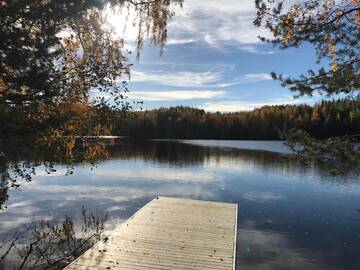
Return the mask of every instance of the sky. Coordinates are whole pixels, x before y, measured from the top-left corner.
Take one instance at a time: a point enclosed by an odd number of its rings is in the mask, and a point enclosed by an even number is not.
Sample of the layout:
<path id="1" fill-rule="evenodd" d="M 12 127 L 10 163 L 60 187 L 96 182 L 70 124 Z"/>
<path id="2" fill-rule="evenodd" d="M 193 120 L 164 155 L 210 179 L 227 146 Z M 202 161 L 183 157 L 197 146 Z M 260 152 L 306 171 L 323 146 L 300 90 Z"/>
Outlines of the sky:
<path id="1" fill-rule="evenodd" d="M 140 61 L 132 60 L 134 64 L 129 85 L 129 100 L 143 100 L 143 109 L 149 109 L 182 105 L 200 108 L 210 111 L 230 112 L 235 111 L 249 110 L 266 105 L 307 103 L 311 105 L 324 97 L 319 96 L 294 99 L 294 94 L 271 79 L 270 72 L 274 71 L 282 74 L 296 76 L 312 68 L 316 68 L 314 50 L 309 44 L 297 49 L 280 50 L 262 42 L 258 39 L 259 35 L 268 36 L 266 29 L 256 28 L 252 23 L 256 15 L 254 0 L 224 0 L 220 1 L 198 0 L 185 0 L 183 8 L 174 8 L 175 16 L 169 21 L 168 30 L 168 40 L 162 56 L 158 47 L 144 46 Z M 131 47 L 131 42 L 134 38 L 134 29 L 128 27 L 124 38 L 129 41 L 127 46 Z M 113 15 L 111 23 L 123 33 L 123 27 L 118 26 L 120 18 Z"/>

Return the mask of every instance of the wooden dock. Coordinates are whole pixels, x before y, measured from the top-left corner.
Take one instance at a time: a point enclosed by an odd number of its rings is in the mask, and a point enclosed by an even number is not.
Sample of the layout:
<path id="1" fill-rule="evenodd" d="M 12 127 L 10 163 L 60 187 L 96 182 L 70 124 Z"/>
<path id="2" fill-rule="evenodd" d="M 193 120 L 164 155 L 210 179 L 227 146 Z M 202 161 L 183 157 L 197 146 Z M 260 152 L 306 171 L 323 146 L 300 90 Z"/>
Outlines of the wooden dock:
<path id="1" fill-rule="evenodd" d="M 65 269 L 78 270 L 87 269 L 91 270 L 100 269 L 115 269 L 138 270 L 154 269 L 169 270 L 189 270 L 196 269 L 235 270 L 235 259 L 237 224 L 237 205 L 233 204 L 162 197 L 157 197 L 142 208 L 129 219 L 113 231 L 106 242 L 100 241 L 67 267 Z"/>

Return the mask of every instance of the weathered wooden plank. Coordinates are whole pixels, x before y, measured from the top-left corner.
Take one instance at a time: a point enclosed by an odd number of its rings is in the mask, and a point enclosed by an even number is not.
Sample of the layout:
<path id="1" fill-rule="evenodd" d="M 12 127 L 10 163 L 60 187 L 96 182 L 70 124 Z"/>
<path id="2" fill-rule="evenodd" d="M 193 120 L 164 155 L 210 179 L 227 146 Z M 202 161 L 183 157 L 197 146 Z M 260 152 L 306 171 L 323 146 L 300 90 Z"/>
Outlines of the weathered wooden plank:
<path id="1" fill-rule="evenodd" d="M 202 201 L 185 199 L 158 197 L 146 205 L 111 233 L 107 241 L 98 243 L 66 268 L 70 270 L 77 269 L 87 269 L 91 270 L 102 269 L 140 270 L 144 269 L 177 270 L 211 269 L 218 270 L 235 270 L 237 214 L 237 204 Z"/>

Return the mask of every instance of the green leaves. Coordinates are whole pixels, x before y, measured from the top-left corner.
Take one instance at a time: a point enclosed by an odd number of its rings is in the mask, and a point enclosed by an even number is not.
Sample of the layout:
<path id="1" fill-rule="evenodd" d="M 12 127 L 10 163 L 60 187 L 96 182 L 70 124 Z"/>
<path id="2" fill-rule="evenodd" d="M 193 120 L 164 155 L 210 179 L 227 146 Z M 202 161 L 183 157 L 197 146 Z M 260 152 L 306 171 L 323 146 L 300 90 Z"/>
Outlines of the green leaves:
<path id="1" fill-rule="evenodd" d="M 126 83 L 120 83 L 129 78 L 131 65 L 128 60 L 123 39 L 115 35 L 104 11 L 105 8 L 124 8 L 123 15 L 127 16 L 131 9 L 135 14 L 134 24 L 139 28 L 137 52 L 139 56 L 144 39 L 148 39 L 155 45 L 162 46 L 166 40 L 167 19 L 172 16 L 171 4 L 181 4 L 183 0 L 113 0 L 109 1 L 95 0 L 63 0 L 49 1 L 27 0 L 1 1 L 0 7 L 0 152 L 2 156 L 0 163 L 1 187 L 0 193 L 6 194 L 9 186 L 17 187 L 17 180 L 12 177 L 11 170 L 20 178 L 31 179 L 33 168 L 48 162 L 63 162 L 70 166 L 75 162 L 85 161 L 93 163 L 107 155 L 105 144 L 101 139 L 97 142 L 86 140 L 86 136 L 111 135 L 111 120 L 116 110 L 121 111 L 129 110 L 130 106 L 126 99 L 128 90 Z M 11 164 L 11 161 L 19 161 L 30 152 L 36 156 L 22 167 Z M 94 102 L 91 94 L 93 90 L 101 93 L 102 97 Z M 7 197 L 0 196 L 0 204 Z M 15 160 L 10 158 L 15 155 Z"/>
<path id="2" fill-rule="evenodd" d="M 324 0 L 320 1 L 300 1 L 284 9 L 284 0 L 256 0 L 257 14 L 254 24 L 259 27 L 265 27 L 273 33 L 273 38 L 263 40 L 272 43 L 282 49 L 293 47 L 298 47 L 304 43 L 309 43 L 313 45 L 316 51 L 317 57 L 317 62 L 324 60 L 325 63 L 329 63 L 329 68 L 321 68 L 317 71 L 311 70 L 305 75 L 302 76 L 298 79 L 279 75 L 274 78 L 279 79 L 284 86 L 288 87 L 298 95 L 311 95 L 315 92 L 320 92 L 329 95 L 333 95 L 341 93 L 348 94 L 358 93 L 360 88 L 360 60 L 359 56 L 360 52 L 360 22 L 359 18 L 360 6 L 360 2 L 349 0 L 336 2 Z"/>
<path id="3" fill-rule="evenodd" d="M 360 173 L 360 149 L 359 140 L 360 134 L 358 135 L 338 137 L 332 137 L 328 139 L 322 140 L 315 139 L 306 132 L 293 129 L 288 131 L 286 138 L 286 144 L 293 150 L 300 161 L 309 165 L 314 164 L 334 175 L 351 173 L 358 174 Z"/>
<path id="4" fill-rule="evenodd" d="M 284 9 L 284 0 L 256 0 L 257 17 L 253 23 L 259 27 L 264 26 L 273 33 L 273 38 L 261 40 L 269 42 L 282 49 L 293 47 L 298 47 L 304 43 L 309 43 L 313 45 L 317 55 L 316 61 L 319 65 L 322 61 L 329 64 L 328 68 L 322 67 L 317 70 L 310 70 L 298 78 L 272 73 L 273 79 L 281 81 L 282 86 L 287 87 L 298 96 L 307 95 L 311 96 L 317 93 L 333 96 L 341 94 L 351 98 L 360 99 L 360 1 L 353 0 L 337 1 L 328 0 L 314 1 L 310 0 L 299 1 Z M 313 163 L 327 167 L 331 173 L 342 173 L 350 170 L 356 173 L 360 172 L 360 157 L 359 136 L 334 137 L 324 140 L 316 140 L 303 130 L 291 130 L 286 136 L 288 145 L 296 150 L 297 156 L 302 162 Z M 351 118 L 355 120 L 357 113 L 353 112 Z"/>

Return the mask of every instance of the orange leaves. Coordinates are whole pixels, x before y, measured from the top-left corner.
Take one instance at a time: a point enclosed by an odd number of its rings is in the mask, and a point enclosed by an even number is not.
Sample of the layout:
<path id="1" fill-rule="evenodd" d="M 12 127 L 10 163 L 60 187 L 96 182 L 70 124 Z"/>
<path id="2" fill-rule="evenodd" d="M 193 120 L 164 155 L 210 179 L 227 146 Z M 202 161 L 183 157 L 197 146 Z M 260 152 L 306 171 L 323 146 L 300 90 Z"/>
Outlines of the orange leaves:
<path id="1" fill-rule="evenodd" d="M 334 7 L 334 2 L 336 1 L 332 0 L 327 0 L 326 2 L 326 6 L 330 9 Z"/>
<path id="2" fill-rule="evenodd" d="M 335 57 L 336 57 L 336 43 L 333 39 L 329 38 L 328 45 L 328 53 L 331 59 L 332 59 L 331 68 L 333 72 L 336 72 L 338 67 L 337 64 Z"/>
<path id="3" fill-rule="evenodd" d="M 67 50 L 71 51 L 72 52 L 77 52 L 77 51 L 80 47 L 80 43 L 79 41 L 72 38 L 66 37 L 68 38 L 64 38 L 64 42 Z"/>
<path id="4" fill-rule="evenodd" d="M 289 45 L 290 41 L 293 36 L 293 32 L 292 28 L 289 28 L 287 31 L 287 33 L 284 39 L 284 43 L 287 45 Z"/>
<path id="5" fill-rule="evenodd" d="M 5 93 L 7 89 L 6 90 L 6 85 L 4 81 L 2 81 L 4 80 L 0 78 L 0 95 L 2 95 L 2 93 Z"/>
<path id="6" fill-rule="evenodd" d="M 42 145 L 60 159 L 67 163 L 71 163 L 77 160 L 81 160 L 85 162 L 93 162 L 100 158 L 104 158 L 106 155 L 106 145 L 100 142 L 93 143 L 95 142 L 92 140 L 86 139 L 86 136 L 95 136 L 110 135 L 111 133 L 110 127 L 97 119 L 99 116 L 94 107 L 89 106 L 88 102 L 80 102 L 76 103 L 67 103 L 61 104 L 57 107 L 45 112 L 48 119 L 52 119 L 56 117 L 62 124 L 58 126 L 52 126 L 45 130 L 42 135 L 38 137 L 37 144 Z"/>
<path id="7" fill-rule="evenodd" d="M 324 6 L 324 18 L 327 18 L 331 10 L 334 6 L 334 0 L 326 0 Z"/>
<path id="8" fill-rule="evenodd" d="M 284 36 L 283 42 L 287 45 L 288 45 L 293 37 L 294 32 L 293 30 L 296 17 L 297 16 L 300 9 L 300 5 L 296 4 L 292 6 L 284 20 L 283 24 L 286 29 L 286 33 Z"/>
<path id="9" fill-rule="evenodd" d="M 355 21 L 360 27 L 360 1 L 358 0 L 351 0 L 353 4 L 358 6 L 359 9 L 356 11 Z"/>
<path id="10" fill-rule="evenodd" d="M 122 75 L 130 75 L 130 63 L 123 53 L 124 41 L 121 37 L 115 35 L 102 9 L 106 7 L 105 1 L 64 1 L 60 6 L 57 1 L 41 0 L 19 1 L 0 1 L 0 29 L 3 42 L 0 67 L 0 98 L 2 118 L 0 131 L 5 130 L 9 137 L 26 135 L 35 147 L 47 149 L 46 153 L 54 153 L 55 157 L 71 161 L 80 155 L 78 151 L 74 151 L 78 145 L 79 137 L 107 135 L 111 133 L 110 123 L 111 111 L 115 106 L 120 109 L 128 109 L 125 98 L 128 91 Z M 110 1 L 113 7 L 131 7 L 135 12 L 133 23 L 141 27 L 138 38 L 141 42 L 147 37 L 153 44 L 162 46 L 166 40 L 167 19 L 174 14 L 170 10 L 171 3 L 182 4 L 182 0 L 141 0 L 129 1 Z M 104 147 L 100 143 L 97 147 L 87 142 L 82 145 L 80 153 L 93 160 L 97 155 L 104 156 Z M 98 102 L 90 100 L 95 89 L 107 97 Z"/>

